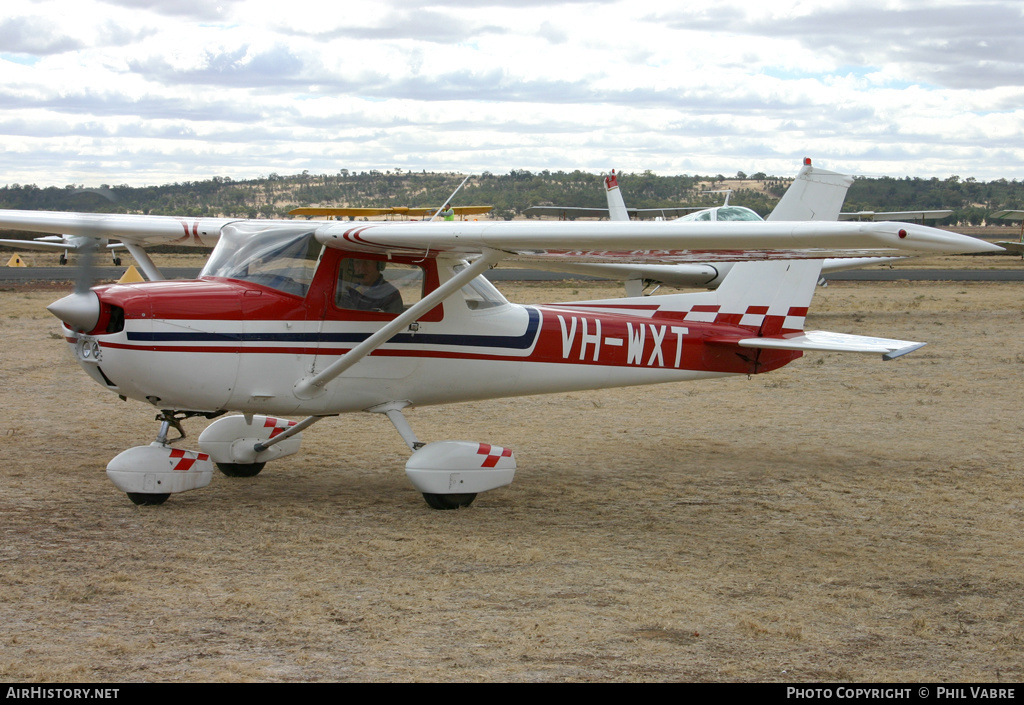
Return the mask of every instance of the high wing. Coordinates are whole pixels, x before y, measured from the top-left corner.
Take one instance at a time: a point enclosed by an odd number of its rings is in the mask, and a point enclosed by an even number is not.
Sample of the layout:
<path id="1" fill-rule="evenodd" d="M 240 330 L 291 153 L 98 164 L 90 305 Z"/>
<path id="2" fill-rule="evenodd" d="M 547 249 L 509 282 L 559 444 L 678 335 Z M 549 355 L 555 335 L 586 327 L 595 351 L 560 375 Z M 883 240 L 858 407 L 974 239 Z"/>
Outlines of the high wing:
<path id="1" fill-rule="evenodd" d="M 349 223 L 288 220 L 246 220 L 112 214 L 62 213 L 0 210 L 0 228 L 112 238 L 135 244 L 185 244 L 208 247 L 217 241 L 226 227 L 253 234 L 270 230 L 300 233 L 314 232 L 318 241 L 330 247 L 381 254 L 412 253 L 420 256 L 500 254 L 500 258 L 528 261 L 560 260 L 565 261 L 666 263 L 836 257 L 850 257 L 1000 251 L 997 247 L 975 238 L 914 224 L 860 222 L 604 222 L 515 221 L 495 222 L 462 221 L 419 223 L 401 222 Z"/>
<path id="2" fill-rule="evenodd" d="M 95 238 L 101 239 L 112 238 L 138 245 L 158 245 L 167 244 L 211 248 L 216 244 L 222 227 L 239 219 L 221 218 L 189 218 L 183 217 L 36 211 L 0 210 L 0 230 L 13 230 Z"/>
<path id="3" fill-rule="evenodd" d="M 1001 249 L 979 239 L 915 224 L 850 222 L 727 222 L 675 221 L 664 222 L 608 221 L 586 222 L 535 222 L 511 221 L 492 223 L 483 222 L 338 224 L 328 223 L 316 229 L 317 240 L 331 247 L 384 254 L 400 252 L 428 256 L 442 253 L 469 256 L 499 251 L 501 258 L 525 261 L 562 260 L 566 261 L 667 263 L 780 259 L 819 259 L 825 257 L 878 257 L 921 254 L 997 251 Z"/>

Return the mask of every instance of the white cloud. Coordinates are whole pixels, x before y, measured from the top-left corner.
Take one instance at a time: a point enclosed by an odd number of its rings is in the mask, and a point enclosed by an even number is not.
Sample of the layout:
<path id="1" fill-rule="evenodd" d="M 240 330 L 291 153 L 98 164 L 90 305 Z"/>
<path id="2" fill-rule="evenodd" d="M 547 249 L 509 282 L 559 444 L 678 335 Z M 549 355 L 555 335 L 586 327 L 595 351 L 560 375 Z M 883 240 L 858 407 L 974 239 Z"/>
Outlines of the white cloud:
<path id="1" fill-rule="evenodd" d="M 0 183 L 164 183 L 221 174 L 239 178 L 277 171 L 394 168 L 505 172 L 513 168 L 653 170 L 658 173 L 794 172 L 804 155 L 827 167 L 873 174 L 1018 178 L 1024 158 L 1024 70 L 1013 43 L 1024 27 L 1021 6 L 1015 0 L 944 1 L 772 2 L 756 6 L 728 0 L 680 12 L 676 3 L 576 2 L 469 0 L 350 2 L 334 12 L 311 0 L 292 0 L 284 12 L 277 0 L 8 0 L 0 31 Z"/>

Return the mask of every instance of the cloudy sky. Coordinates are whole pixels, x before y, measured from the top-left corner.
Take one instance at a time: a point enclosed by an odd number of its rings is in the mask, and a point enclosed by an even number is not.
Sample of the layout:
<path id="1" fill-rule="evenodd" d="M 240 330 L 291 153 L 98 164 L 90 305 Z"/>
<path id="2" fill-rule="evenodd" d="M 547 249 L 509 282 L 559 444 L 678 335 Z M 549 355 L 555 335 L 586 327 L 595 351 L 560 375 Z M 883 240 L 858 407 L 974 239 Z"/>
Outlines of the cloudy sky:
<path id="1" fill-rule="evenodd" d="M 240 179 L 265 175 L 379 169 L 506 173 L 512 169 L 652 171 L 661 174 L 795 173 L 804 155 L 824 167 L 861 175 L 1024 178 L 1024 3 L 1019 0 L 752 0 L 605 2 L 574 0 L 344 0 L 3 0 L 0 30 L 0 184 L 157 184 L 222 176 Z"/>

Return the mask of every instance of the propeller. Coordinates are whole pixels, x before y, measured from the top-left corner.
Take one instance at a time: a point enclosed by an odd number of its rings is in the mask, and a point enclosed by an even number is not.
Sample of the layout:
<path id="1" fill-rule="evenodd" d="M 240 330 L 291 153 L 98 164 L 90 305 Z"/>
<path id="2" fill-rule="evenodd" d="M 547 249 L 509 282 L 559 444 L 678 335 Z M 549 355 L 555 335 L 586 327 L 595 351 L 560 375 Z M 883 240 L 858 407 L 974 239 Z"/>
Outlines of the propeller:
<path id="1" fill-rule="evenodd" d="M 95 241 L 83 243 L 78 250 L 80 254 L 73 293 L 58 300 L 48 306 L 47 310 L 71 328 L 79 332 L 88 332 L 95 328 L 99 320 L 101 309 L 99 298 L 91 289 L 96 278 L 95 254 L 99 244 Z"/>

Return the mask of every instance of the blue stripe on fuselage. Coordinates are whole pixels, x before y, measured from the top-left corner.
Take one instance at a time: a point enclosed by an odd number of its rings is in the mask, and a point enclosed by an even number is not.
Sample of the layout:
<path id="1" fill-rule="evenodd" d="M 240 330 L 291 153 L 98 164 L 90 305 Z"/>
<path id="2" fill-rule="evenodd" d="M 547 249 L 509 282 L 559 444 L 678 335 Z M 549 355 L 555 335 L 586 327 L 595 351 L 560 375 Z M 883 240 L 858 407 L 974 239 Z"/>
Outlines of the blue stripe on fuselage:
<path id="1" fill-rule="evenodd" d="M 225 342 L 246 343 L 259 342 L 316 344 L 333 343 L 359 344 L 373 333 L 269 333 L 263 332 L 241 333 L 191 332 L 137 332 L 129 331 L 126 338 L 131 342 L 156 342 L 172 344 L 192 344 L 202 342 Z M 533 345 L 539 332 L 540 314 L 535 308 L 526 307 L 529 317 L 526 331 L 520 336 L 450 334 L 430 333 L 400 333 L 389 339 L 389 343 L 495 348 L 525 350 Z"/>

